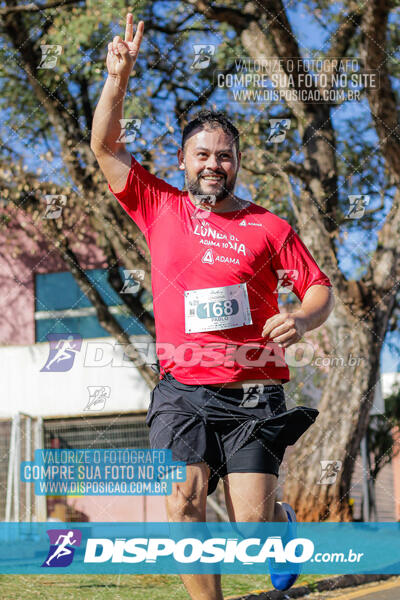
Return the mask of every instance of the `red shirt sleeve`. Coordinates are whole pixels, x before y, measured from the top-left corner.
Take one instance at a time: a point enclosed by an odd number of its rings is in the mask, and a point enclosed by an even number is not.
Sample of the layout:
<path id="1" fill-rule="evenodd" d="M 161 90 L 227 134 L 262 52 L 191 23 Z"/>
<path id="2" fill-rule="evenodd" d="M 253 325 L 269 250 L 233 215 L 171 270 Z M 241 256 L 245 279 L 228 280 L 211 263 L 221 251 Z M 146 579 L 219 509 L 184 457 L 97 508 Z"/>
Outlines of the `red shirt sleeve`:
<path id="1" fill-rule="evenodd" d="M 108 182 L 108 188 L 124 209 L 147 237 L 147 233 L 149 228 L 156 218 L 158 213 L 169 198 L 171 194 L 175 195 L 180 193 L 178 189 L 152 174 L 146 169 L 131 154 L 131 166 L 124 189 L 121 192 L 115 193 Z"/>
<path id="2" fill-rule="evenodd" d="M 293 291 L 301 302 L 307 290 L 311 285 L 325 285 L 331 287 L 332 285 L 329 279 L 325 273 L 321 271 L 313 257 L 294 229 L 290 227 L 289 231 L 280 249 L 273 258 L 272 264 L 279 280 L 284 281 L 288 279 L 293 287 Z"/>

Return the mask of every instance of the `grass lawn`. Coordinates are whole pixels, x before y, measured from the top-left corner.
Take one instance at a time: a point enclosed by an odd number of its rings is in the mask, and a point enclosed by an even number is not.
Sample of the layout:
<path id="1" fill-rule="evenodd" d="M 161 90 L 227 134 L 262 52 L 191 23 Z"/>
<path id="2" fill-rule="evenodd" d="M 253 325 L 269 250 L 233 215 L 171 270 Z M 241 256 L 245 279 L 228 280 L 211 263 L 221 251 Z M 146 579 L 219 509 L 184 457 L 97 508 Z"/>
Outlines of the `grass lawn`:
<path id="1" fill-rule="evenodd" d="M 48 600 L 188 600 L 189 598 L 178 575 L 55 575 L 51 576 L 47 575 L 0 575 L 0 598 L 7 600 L 33 599 Z M 259 575 L 223 575 L 222 580 L 224 596 L 229 596 L 272 589 L 269 576 Z M 304 575 L 300 577 L 296 585 L 310 583 L 329 576 Z"/>

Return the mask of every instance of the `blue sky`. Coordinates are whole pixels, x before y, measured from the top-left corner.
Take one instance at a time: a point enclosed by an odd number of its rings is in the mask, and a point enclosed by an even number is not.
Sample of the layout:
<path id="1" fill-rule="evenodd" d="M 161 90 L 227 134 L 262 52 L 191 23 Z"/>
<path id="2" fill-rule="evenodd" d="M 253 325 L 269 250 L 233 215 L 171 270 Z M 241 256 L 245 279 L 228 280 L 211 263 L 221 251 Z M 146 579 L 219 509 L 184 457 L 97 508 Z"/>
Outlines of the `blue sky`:
<path id="1" fill-rule="evenodd" d="M 326 51 L 329 34 L 317 22 L 313 22 L 306 10 L 303 3 L 298 3 L 287 11 L 299 44 L 304 56 L 309 55 L 308 51 Z M 361 268 L 367 264 L 367 257 L 363 264 L 363 252 L 354 260 L 351 249 L 358 245 L 366 252 L 374 248 L 378 226 L 375 231 L 368 234 L 364 231 L 353 227 L 346 242 L 341 246 L 339 253 L 340 266 L 348 277 L 354 276 L 354 265 Z M 29 169 L 35 170 L 39 167 L 47 171 L 51 179 L 61 182 L 59 175 L 59 169 L 62 165 L 57 162 L 50 163 L 38 160 L 38 155 L 48 149 L 46 148 L 27 149 L 16 128 L 15 133 L 8 129 L 2 132 L 7 144 L 24 153 L 26 157 L 26 163 Z M 364 112 L 368 115 L 368 107 L 363 103 L 358 104 L 354 102 L 342 107 L 333 117 L 333 122 L 339 138 L 345 139 L 347 123 L 355 116 L 359 116 Z M 398 371 L 399 358 L 385 343 L 381 354 L 382 372 Z M 183 184 L 183 177 L 177 170 L 176 160 L 172 164 L 171 176 L 167 178 L 174 184 Z M 209 39 L 205 40 L 202 33 L 200 41 L 198 35 L 194 31 L 192 43 L 205 42 L 220 42 L 221 38 L 211 34 Z M 400 347 L 400 338 L 398 333 L 393 333 L 385 339 Z M 379 198 L 377 188 L 375 197 L 371 197 L 371 206 L 378 202 Z M 148 132 L 157 135 L 157 126 L 153 123 L 153 127 L 148 128 Z M 131 145 L 127 149 L 134 153 L 139 146 Z M 163 111 L 168 111 L 167 107 L 169 102 L 164 103 Z M 364 193 L 361 189 L 352 191 L 352 193 Z M 390 202 L 387 201 L 384 213 L 387 212 Z M 230 109 L 222 103 L 220 108 Z M 133 93 L 133 84 L 129 93 Z M 164 117 L 161 113 L 157 118 Z M 336 13 L 339 8 L 334 8 Z M 335 28 L 332 24 L 331 31 Z"/>

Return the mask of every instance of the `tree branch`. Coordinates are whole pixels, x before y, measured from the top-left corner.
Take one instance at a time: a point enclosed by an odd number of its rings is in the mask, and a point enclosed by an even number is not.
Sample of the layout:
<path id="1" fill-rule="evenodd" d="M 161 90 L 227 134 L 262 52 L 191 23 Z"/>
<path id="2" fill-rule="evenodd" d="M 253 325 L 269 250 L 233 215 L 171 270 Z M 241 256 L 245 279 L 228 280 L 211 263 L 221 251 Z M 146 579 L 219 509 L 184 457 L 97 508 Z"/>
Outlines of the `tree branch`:
<path id="1" fill-rule="evenodd" d="M 59 91 L 51 91 L 39 78 L 39 73 L 37 69 L 40 59 L 37 47 L 32 40 L 21 13 L 17 12 L 3 16 L 4 28 L 15 50 L 20 55 L 20 61 L 35 95 L 40 103 L 46 111 L 59 139 L 64 162 L 78 186 L 81 185 L 83 190 L 87 185 L 87 172 L 81 165 L 79 153 L 83 155 L 87 165 L 95 167 L 95 158 L 90 148 L 89 140 L 82 142 L 83 136 L 77 121 L 65 106 L 65 102 L 60 98 L 61 90 L 65 83 L 59 83 Z M 68 90 L 66 89 L 67 96 L 71 98 Z"/>
<path id="2" fill-rule="evenodd" d="M 305 183 L 309 183 L 312 177 L 312 176 L 303 165 L 289 161 L 282 164 L 272 162 L 265 165 L 262 170 L 257 170 L 244 163 L 242 164 L 242 168 L 255 175 L 261 176 L 268 172 L 284 172 L 289 175 L 293 175 L 301 180 Z"/>
<path id="3" fill-rule="evenodd" d="M 393 181 L 397 186 L 392 206 L 379 233 L 376 250 L 373 254 L 365 279 L 382 298 L 386 294 L 386 306 L 377 310 L 391 314 L 395 302 L 394 298 L 400 278 L 400 254 L 398 244 L 400 228 L 400 127 L 395 95 L 391 83 L 387 67 L 386 37 L 389 13 L 392 4 L 386 0 L 371 0 L 367 5 L 367 9 L 362 21 L 362 29 L 364 37 L 362 54 L 366 70 L 379 70 L 379 85 L 377 89 L 367 88 L 366 92 L 379 141 L 380 148 Z"/>
<path id="4" fill-rule="evenodd" d="M 32 3 L 24 5 L 19 5 L 4 7 L 0 7 L 0 16 L 3 16 L 15 13 L 20 13 L 25 12 L 25 13 L 40 12 L 61 6 L 64 6 L 72 4 L 79 4 L 78 0 L 55 0 L 57 1 L 47 3 L 47 4 Z"/>
<path id="5" fill-rule="evenodd" d="M 143 325 L 151 336 L 155 339 L 155 325 L 154 318 L 144 307 L 139 297 L 131 294 L 121 293 L 124 283 L 120 274 L 117 256 L 114 249 L 111 244 L 107 242 L 103 248 L 106 254 L 108 266 L 107 268 L 108 274 L 108 281 L 120 298 L 133 314 Z"/>
<path id="6" fill-rule="evenodd" d="M 105 329 L 120 343 L 126 347 L 125 353 L 131 360 L 135 362 L 135 366 L 143 377 L 146 382 L 150 387 L 154 387 L 158 381 L 156 374 L 148 365 L 142 365 L 142 358 L 127 334 L 110 312 L 108 307 L 81 267 L 76 256 L 70 247 L 66 236 L 61 237 L 58 231 L 57 240 L 54 244 L 62 257 L 68 265 L 69 269 L 83 292 L 88 298 L 95 308 L 100 325 Z M 50 225 L 57 235 L 57 229 L 54 223 Z"/>
<path id="7" fill-rule="evenodd" d="M 241 11 L 230 7 L 218 6 L 212 6 L 204 0 L 184 0 L 189 4 L 196 7 L 198 12 L 202 13 L 207 18 L 211 20 L 216 20 L 220 22 L 229 22 L 238 32 L 247 27 L 254 17 Z"/>
<path id="8" fill-rule="evenodd" d="M 396 100 L 387 68 L 388 54 L 386 50 L 386 39 L 389 13 L 391 5 L 387 0 L 371 0 L 367 5 L 367 9 L 362 21 L 362 30 L 364 35 L 362 56 L 367 70 L 379 70 L 379 86 L 375 89 L 368 87 L 366 91 L 371 112 L 379 139 L 381 151 L 396 185 L 400 186 L 400 126 Z"/>
<path id="9" fill-rule="evenodd" d="M 350 11 L 343 15 L 342 21 L 331 38 L 331 45 L 326 58 L 337 58 L 346 56 L 351 41 L 362 20 L 362 15 L 364 8 L 364 4 L 351 3 Z"/>

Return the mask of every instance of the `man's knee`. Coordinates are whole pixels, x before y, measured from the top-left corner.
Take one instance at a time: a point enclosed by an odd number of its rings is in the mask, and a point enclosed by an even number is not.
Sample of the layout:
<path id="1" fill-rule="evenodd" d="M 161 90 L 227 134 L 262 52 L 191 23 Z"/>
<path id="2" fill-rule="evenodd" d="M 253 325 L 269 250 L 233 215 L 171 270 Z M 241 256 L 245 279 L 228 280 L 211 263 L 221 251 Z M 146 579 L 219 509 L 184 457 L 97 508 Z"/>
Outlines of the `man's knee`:
<path id="1" fill-rule="evenodd" d="M 207 497 L 209 469 L 205 463 L 199 463 L 195 465 L 187 465 L 186 471 L 187 475 L 186 481 L 182 482 L 175 482 L 172 487 L 172 493 L 166 499 L 168 516 L 169 520 L 181 520 L 188 519 L 205 520 L 206 503 Z"/>
<path id="2" fill-rule="evenodd" d="M 182 483 L 178 483 L 173 486 L 173 491 L 167 498 L 167 505 L 169 514 L 183 517 L 194 517 L 198 516 L 204 512 L 204 504 L 205 502 L 204 495 L 201 490 L 197 489 L 187 488 Z"/>

